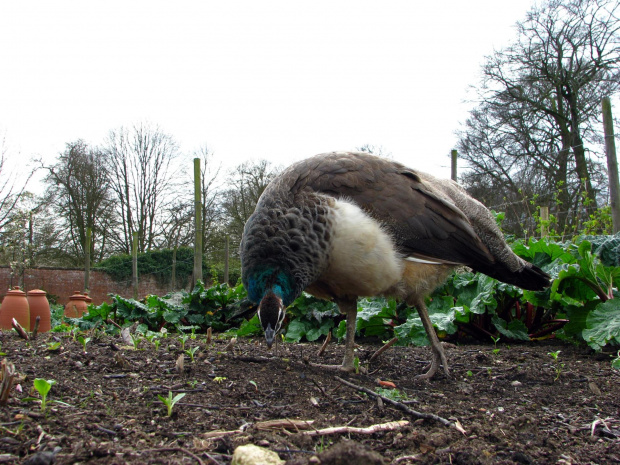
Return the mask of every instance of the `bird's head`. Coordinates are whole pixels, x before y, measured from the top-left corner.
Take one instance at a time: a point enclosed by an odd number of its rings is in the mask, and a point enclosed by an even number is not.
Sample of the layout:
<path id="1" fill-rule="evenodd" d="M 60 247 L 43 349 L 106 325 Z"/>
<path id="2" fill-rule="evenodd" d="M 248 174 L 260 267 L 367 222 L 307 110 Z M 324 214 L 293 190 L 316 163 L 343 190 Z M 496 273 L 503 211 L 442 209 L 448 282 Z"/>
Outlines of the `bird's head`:
<path id="1" fill-rule="evenodd" d="M 263 297 L 259 304 L 258 311 L 258 316 L 265 334 L 265 338 L 267 343 L 268 348 L 271 348 L 276 336 L 280 329 L 285 315 L 285 307 L 282 298 L 270 289 Z"/>

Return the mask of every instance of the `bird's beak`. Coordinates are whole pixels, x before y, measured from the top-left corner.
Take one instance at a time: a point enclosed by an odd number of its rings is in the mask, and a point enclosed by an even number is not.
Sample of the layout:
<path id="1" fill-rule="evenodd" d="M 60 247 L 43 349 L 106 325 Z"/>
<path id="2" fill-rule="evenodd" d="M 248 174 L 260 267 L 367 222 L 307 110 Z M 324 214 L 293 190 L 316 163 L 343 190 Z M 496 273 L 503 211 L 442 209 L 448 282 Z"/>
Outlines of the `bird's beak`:
<path id="1" fill-rule="evenodd" d="M 271 326 L 271 324 L 268 324 L 266 329 L 264 331 L 266 342 L 269 349 L 271 348 L 275 339 L 276 332 L 275 331 Z"/>

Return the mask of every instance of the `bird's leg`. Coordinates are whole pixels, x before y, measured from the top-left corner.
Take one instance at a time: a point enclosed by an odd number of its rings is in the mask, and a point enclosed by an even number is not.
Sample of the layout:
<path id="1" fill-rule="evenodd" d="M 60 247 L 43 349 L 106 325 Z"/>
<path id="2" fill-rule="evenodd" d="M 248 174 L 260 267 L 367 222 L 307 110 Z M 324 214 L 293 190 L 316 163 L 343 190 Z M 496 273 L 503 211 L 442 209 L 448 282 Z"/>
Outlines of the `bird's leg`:
<path id="1" fill-rule="evenodd" d="M 354 343 L 356 328 L 357 304 L 357 300 L 355 299 L 339 299 L 337 303 L 339 307 L 340 312 L 346 314 L 346 328 L 345 351 L 342 367 L 343 370 L 352 372 L 354 369 Z"/>
<path id="2" fill-rule="evenodd" d="M 354 343 L 356 327 L 357 305 L 357 298 L 342 298 L 336 300 L 340 312 L 346 314 L 346 328 L 345 349 L 345 353 L 342 365 L 331 365 L 319 364 L 308 362 L 312 366 L 331 369 L 335 369 L 349 372 L 353 372 L 355 370 L 354 363 Z"/>
<path id="3" fill-rule="evenodd" d="M 439 364 L 442 364 L 445 375 L 449 377 L 449 372 L 447 360 L 442 346 L 438 338 L 434 328 L 430 320 L 427 309 L 422 298 L 416 298 L 413 304 L 417 310 L 430 341 L 432 350 L 432 358 L 429 370 L 425 374 L 417 376 L 418 379 L 429 379 L 433 377 L 439 368 Z"/>

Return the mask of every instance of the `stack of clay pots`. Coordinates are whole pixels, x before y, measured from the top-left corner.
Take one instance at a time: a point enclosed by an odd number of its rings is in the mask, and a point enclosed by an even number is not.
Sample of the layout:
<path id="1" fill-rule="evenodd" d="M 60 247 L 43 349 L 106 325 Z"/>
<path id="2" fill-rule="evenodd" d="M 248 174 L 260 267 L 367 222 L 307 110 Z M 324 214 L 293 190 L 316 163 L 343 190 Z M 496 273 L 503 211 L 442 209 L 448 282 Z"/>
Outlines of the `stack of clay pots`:
<path id="1" fill-rule="evenodd" d="M 27 295 L 17 286 L 12 290 L 8 291 L 4 298 L 0 307 L 0 328 L 5 329 L 12 329 L 12 320 L 15 319 L 26 331 L 33 331 L 36 320 L 36 316 L 40 316 L 38 332 L 45 332 L 51 330 L 51 321 L 50 306 L 44 291 L 40 290 L 30 290 Z"/>

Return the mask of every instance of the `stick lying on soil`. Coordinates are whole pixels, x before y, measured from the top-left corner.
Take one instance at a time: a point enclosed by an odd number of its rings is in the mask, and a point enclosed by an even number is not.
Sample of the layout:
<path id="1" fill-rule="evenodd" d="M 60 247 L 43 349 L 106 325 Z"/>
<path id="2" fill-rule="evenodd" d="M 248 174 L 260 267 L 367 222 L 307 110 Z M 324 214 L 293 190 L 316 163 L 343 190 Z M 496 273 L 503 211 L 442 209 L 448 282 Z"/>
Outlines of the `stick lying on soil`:
<path id="1" fill-rule="evenodd" d="M 429 419 L 437 421 L 447 426 L 452 426 L 462 432 L 462 427 L 458 424 L 436 415 L 428 413 L 418 412 L 411 409 L 402 403 L 380 395 L 371 390 L 361 386 L 356 385 L 336 376 L 335 379 L 351 388 L 361 391 L 373 397 L 379 398 L 384 402 L 388 403 L 413 416 L 419 418 Z"/>
<path id="2" fill-rule="evenodd" d="M 321 429 L 315 429 L 311 426 L 313 421 L 283 419 L 281 420 L 273 420 L 256 423 L 254 427 L 264 430 L 273 430 L 277 429 L 286 434 L 300 434 L 308 436 L 316 436 L 336 434 L 372 434 L 383 431 L 392 431 L 397 430 L 409 425 L 410 423 L 404 420 L 372 425 L 367 427 L 340 426 Z M 243 433 L 245 428 L 229 431 L 213 431 L 200 435 L 202 439 L 218 439 L 226 436 Z M 292 432 L 285 428 L 296 430 Z"/>

